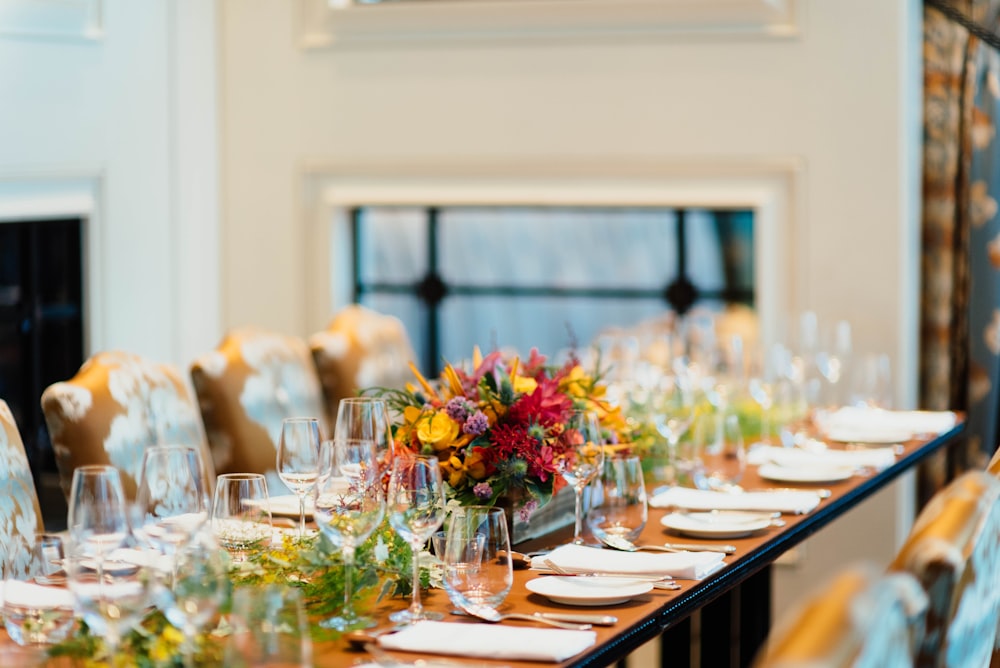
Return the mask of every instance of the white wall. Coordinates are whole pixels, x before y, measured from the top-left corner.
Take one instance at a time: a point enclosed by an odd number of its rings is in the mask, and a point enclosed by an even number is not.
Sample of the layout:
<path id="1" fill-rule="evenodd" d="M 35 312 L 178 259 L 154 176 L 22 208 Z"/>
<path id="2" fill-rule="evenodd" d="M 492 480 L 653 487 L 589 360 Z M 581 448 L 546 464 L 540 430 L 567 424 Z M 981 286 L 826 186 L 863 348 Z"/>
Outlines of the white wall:
<path id="1" fill-rule="evenodd" d="M 121 348 L 185 366 L 195 354 L 216 344 L 220 334 L 218 270 L 217 156 L 214 5 L 200 0 L 133 2 L 126 0 L 87 3 L 101 19 L 96 37 L 9 35 L 0 20 L 0 213 L 17 209 L 28 200 L 37 215 L 75 210 L 87 216 L 87 354 L 104 349 Z M 68 209 L 60 209 L 58 201 L 38 194 L 55 191 L 70 195 Z"/>
<path id="2" fill-rule="evenodd" d="M 329 280 L 310 258 L 326 253 L 327 231 L 316 227 L 316 187 L 349 181 L 353 172 L 372 172 L 382 185 L 396 177 L 420 190 L 422 166 L 430 177 L 483 170 L 501 181 L 523 174 L 572 175 L 571 164 L 587 164 L 589 176 L 628 184 L 630 172 L 638 169 L 645 183 L 685 178 L 731 166 L 787 165 L 791 201 L 783 219 L 788 264 L 775 270 L 770 310 L 776 320 L 812 307 L 823 321 L 850 318 L 859 346 L 893 352 L 898 402 L 905 406 L 915 399 L 919 232 L 920 4 L 914 0 L 793 3 L 796 27 L 784 36 L 660 34 L 458 40 L 448 39 L 342 42 L 320 49 L 302 49 L 300 38 L 323 4 L 226 0 L 221 11 L 223 321 L 228 325 L 250 322 L 305 333 L 323 322 L 340 303 L 316 298 L 316 284 Z M 776 587 L 779 610 L 796 591 L 845 561 L 865 555 L 887 562 L 908 527 L 907 495 L 893 489 L 808 545 L 806 565 L 781 571 Z"/>

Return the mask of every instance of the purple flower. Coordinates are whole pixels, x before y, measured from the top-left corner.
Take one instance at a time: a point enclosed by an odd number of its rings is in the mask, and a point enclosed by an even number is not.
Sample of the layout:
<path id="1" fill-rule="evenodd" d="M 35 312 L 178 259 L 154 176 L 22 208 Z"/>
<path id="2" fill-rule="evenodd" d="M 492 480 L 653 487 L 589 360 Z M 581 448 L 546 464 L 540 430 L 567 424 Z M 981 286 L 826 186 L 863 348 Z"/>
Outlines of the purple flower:
<path id="1" fill-rule="evenodd" d="M 531 499 L 518 509 L 517 511 L 519 518 L 523 522 L 528 522 L 531 516 L 538 506 L 537 500 Z"/>
<path id="2" fill-rule="evenodd" d="M 457 422 L 461 422 L 465 420 L 468 414 L 469 406 L 469 402 L 463 397 L 454 397 L 445 404 L 444 409 L 448 416 Z"/>
<path id="3" fill-rule="evenodd" d="M 467 419 L 462 428 L 463 432 L 468 435 L 477 436 L 482 435 L 487 429 L 489 425 L 487 416 L 481 411 L 478 410 Z"/>
<path id="4" fill-rule="evenodd" d="M 472 490 L 475 496 L 480 499 L 487 499 L 491 497 L 493 492 L 491 486 L 486 482 L 480 482 L 475 485 Z"/>

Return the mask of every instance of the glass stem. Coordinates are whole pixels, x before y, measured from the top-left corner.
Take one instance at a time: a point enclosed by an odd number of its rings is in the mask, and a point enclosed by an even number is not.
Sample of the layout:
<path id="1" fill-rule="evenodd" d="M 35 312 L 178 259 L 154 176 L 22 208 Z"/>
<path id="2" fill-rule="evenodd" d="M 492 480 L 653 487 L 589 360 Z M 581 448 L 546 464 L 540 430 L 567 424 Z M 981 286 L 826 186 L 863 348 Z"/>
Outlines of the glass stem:
<path id="1" fill-rule="evenodd" d="M 299 532 L 299 538 L 301 539 L 305 537 L 305 497 L 303 494 L 299 494 L 300 515 Z"/>
<path id="2" fill-rule="evenodd" d="M 354 545 L 345 545 L 342 552 L 344 563 L 344 607 L 342 616 L 346 623 L 348 623 L 356 618 L 356 614 L 353 608 L 353 573 L 355 550 Z"/>
<path id="3" fill-rule="evenodd" d="M 410 610 L 414 619 L 418 618 L 422 613 L 422 607 L 420 595 L 420 584 L 419 553 L 420 545 L 415 543 L 412 547 L 412 571 L 413 575 L 412 586 L 412 594 Z"/>
<path id="4" fill-rule="evenodd" d="M 575 513 L 574 544 L 583 544 L 582 531 L 582 517 L 583 495 L 584 485 L 577 485 L 574 487 L 575 495 Z"/>

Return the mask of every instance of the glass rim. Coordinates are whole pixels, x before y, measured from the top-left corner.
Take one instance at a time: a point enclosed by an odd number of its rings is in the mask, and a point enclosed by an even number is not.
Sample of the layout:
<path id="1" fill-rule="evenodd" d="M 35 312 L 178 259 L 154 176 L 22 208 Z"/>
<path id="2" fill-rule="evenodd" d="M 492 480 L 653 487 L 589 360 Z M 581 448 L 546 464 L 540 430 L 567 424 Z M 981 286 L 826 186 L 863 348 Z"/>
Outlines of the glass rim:
<path id="1" fill-rule="evenodd" d="M 228 473 L 220 474 L 216 476 L 217 481 L 222 479 L 231 480 L 261 480 L 266 479 L 266 475 L 259 473 L 246 472 L 244 473 Z"/>

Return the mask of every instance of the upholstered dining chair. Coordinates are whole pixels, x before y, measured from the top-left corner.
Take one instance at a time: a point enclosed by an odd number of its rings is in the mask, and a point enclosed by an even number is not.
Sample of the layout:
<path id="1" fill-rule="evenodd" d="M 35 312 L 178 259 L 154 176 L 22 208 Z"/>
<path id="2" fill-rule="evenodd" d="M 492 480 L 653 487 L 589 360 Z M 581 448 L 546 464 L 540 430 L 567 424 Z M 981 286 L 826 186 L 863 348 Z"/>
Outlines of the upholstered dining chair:
<path id="1" fill-rule="evenodd" d="M 231 330 L 214 350 L 198 358 L 192 363 L 190 371 L 204 421 L 216 469 L 220 473 L 243 472 L 268 474 L 276 469 L 276 448 L 283 419 L 287 417 L 323 417 L 322 392 L 308 347 L 303 339 L 255 327 L 243 327 Z"/>
<path id="2" fill-rule="evenodd" d="M 45 530 L 36 490 L 22 440 L 13 416 L 6 402 L 0 399 L 0 575 L 4 578 L 17 578 L 29 575 L 32 547 L 35 541 L 35 533 Z"/>
<path id="3" fill-rule="evenodd" d="M 409 365 L 416 357 L 404 325 L 399 318 L 353 303 L 337 312 L 324 330 L 309 337 L 309 345 L 323 390 L 327 422 L 332 425 L 335 419 L 340 399 L 355 395 L 359 389 L 373 387 L 402 388 L 406 382 L 413 380 Z"/>
<path id="4" fill-rule="evenodd" d="M 891 565 L 890 570 L 912 572 L 930 598 L 924 637 L 916 657 L 916 665 L 923 667 L 976 668 L 989 665 L 1000 620 L 1000 482 L 986 471 L 969 471 L 956 478 L 946 487 L 934 495 L 918 516 L 910 534 Z"/>
<path id="5" fill-rule="evenodd" d="M 790 608 L 779 618 L 753 663 L 754 668 L 908 668 L 913 665 L 914 651 L 922 636 L 928 599 L 914 576 L 907 573 L 887 573 L 870 562 L 861 562 L 850 566 L 832 576 Z"/>
<path id="6" fill-rule="evenodd" d="M 104 351 L 91 356 L 71 379 L 51 384 L 42 394 L 41 405 L 52 443 L 63 491 L 68 498 L 73 471 L 81 465 L 110 464 L 119 469 L 127 498 L 134 498 L 146 449 L 156 445 L 188 445 L 200 449 L 210 487 L 214 487 L 215 472 L 210 457 L 199 410 L 185 378 L 173 365 L 153 361 L 139 355 L 122 351 Z"/>

